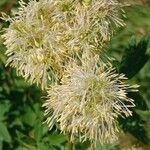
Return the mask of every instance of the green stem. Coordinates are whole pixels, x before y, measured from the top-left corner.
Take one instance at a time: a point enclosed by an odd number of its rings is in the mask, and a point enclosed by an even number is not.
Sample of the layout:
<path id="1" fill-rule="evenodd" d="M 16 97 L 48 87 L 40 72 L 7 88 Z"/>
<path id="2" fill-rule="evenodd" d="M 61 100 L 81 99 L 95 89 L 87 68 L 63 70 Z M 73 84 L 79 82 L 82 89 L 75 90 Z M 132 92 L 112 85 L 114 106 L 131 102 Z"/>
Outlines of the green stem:
<path id="1" fill-rule="evenodd" d="M 68 136 L 68 150 L 73 150 L 73 143 L 71 141 L 71 137 L 69 133 Z"/>

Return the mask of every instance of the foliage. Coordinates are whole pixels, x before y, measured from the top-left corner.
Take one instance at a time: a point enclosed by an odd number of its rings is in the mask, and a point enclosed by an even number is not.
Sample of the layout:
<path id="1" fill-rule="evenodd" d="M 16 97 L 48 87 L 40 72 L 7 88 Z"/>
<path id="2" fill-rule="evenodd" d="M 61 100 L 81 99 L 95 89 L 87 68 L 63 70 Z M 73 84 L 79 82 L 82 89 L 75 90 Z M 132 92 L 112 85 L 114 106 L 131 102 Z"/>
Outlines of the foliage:
<path id="1" fill-rule="evenodd" d="M 150 39 L 149 36 L 147 36 L 143 38 L 137 45 L 136 40 L 134 37 L 129 44 L 129 46 L 125 51 L 123 56 L 122 57 L 122 61 L 120 62 L 119 71 L 120 72 L 126 74 L 126 75 L 128 78 L 129 79 L 136 75 L 145 64 L 148 60 L 149 59 L 149 55 L 144 53 L 146 52 L 148 46 L 149 40 Z"/>

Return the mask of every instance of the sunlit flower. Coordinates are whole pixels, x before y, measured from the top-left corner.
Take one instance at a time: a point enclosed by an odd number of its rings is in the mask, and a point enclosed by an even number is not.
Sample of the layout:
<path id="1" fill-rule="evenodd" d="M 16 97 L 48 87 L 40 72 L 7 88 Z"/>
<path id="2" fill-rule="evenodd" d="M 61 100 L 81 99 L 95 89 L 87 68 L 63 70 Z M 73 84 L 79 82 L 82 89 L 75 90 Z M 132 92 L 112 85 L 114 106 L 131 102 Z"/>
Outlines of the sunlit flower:
<path id="1" fill-rule="evenodd" d="M 61 84 L 52 86 L 48 91 L 48 98 L 44 105 L 45 109 L 45 114 L 47 117 L 46 121 L 50 129 L 54 126 L 53 125 L 58 123 L 62 132 L 70 132 L 72 142 L 77 135 L 79 137 L 80 141 L 84 141 L 88 139 L 92 142 L 96 144 L 98 142 L 104 143 L 105 142 L 114 142 L 117 138 L 117 134 L 118 130 L 117 125 L 117 120 L 118 116 L 127 117 L 133 114 L 129 109 L 129 108 L 134 106 L 133 100 L 127 97 L 127 92 L 135 89 L 124 82 L 125 78 L 124 75 L 115 73 L 115 71 L 110 65 L 102 63 L 97 56 L 92 59 L 87 60 L 82 62 L 82 66 L 80 66 L 75 63 L 71 63 L 67 68 L 63 78 Z"/>
<path id="2" fill-rule="evenodd" d="M 3 35 L 7 49 L 6 53 L 8 57 L 7 65 L 8 64 L 16 69 L 19 75 L 21 75 L 26 79 L 33 83 L 41 84 L 42 88 L 47 87 L 49 77 L 51 81 L 52 79 L 57 80 L 62 73 L 62 69 L 64 65 L 70 56 L 79 55 L 84 51 L 93 52 L 99 50 L 102 45 L 103 45 L 103 41 L 108 41 L 112 32 L 112 26 L 113 22 L 116 26 L 123 26 L 124 24 L 122 20 L 118 16 L 118 11 L 121 10 L 121 4 L 116 0 L 49 0 L 30 0 L 28 4 L 27 4 L 21 0 L 19 9 L 12 18 L 8 16 L 4 15 L 3 19 L 10 22 L 9 28 L 5 29 L 5 33 Z"/>

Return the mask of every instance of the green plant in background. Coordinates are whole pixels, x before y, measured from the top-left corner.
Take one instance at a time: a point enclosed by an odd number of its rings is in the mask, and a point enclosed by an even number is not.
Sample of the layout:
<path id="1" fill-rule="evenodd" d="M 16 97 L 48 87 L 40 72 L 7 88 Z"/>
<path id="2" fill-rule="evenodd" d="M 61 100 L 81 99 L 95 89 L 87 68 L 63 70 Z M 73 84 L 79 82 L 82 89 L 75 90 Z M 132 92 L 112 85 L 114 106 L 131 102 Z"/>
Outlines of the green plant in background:
<path id="1" fill-rule="evenodd" d="M 41 91 L 35 87 L 34 86 L 30 86 L 23 82 L 24 81 L 20 78 L 16 77 L 15 72 L 10 70 L 7 66 L 5 73 L 3 70 L 5 70 L 4 64 L 6 63 L 4 54 L 2 53 L 6 50 L 2 50 L 1 59 L 1 80 L 2 86 L 1 91 L 2 95 L 7 98 L 1 98 L 0 103 L 0 108 L 2 119 L 0 124 L 2 129 L 4 129 L 0 133 L 0 143 L 1 149 L 37 149 L 41 150 L 48 149 L 71 149 L 72 147 L 75 149 L 86 149 L 91 148 L 94 146 L 92 144 L 90 147 L 89 139 L 94 142 L 95 142 L 96 138 L 100 138 L 98 137 L 92 137 L 92 136 L 97 134 L 94 133 L 95 129 L 93 128 L 94 130 L 90 132 L 85 134 L 86 130 L 88 131 L 88 129 L 85 124 L 85 122 L 82 118 L 81 112 L 85 115 L 86 111 L 85 109 L 84 111 L 84 106 L 88 106 L 94 110 L 95 106 L 100 108 L 104 110 L 99 112 L 98 116 L 102 116 L 101 117 L 99 117 L 104 119 L 106 118 L 102 114 L 103 111 L 104 113 L 107 109 L 98 104 L 100 99 L 104 99 L 101 92 L 100 94 L 99 91 L 96 95 L 94 91 L 95 89 L 100 89 L 100 86 L 98 86 L 97 81 L 103 81 L 104 84 L 104 81 L 102 77 L 99 78 L 101 79 L 99 80 L 96 79 L 96 83 L 91 77 L 92 77 L 96 76 L 94 74 L 96 73 L 98 76 L 99 72 L 101 76 L 107 71 L 102 69 L 107 67 L 106 62 L 107 60 L 102 56 L 104 52 L 102 50 L 102 45 L 98 46 L 101 42 L 105 44 L 108 38 L 109 41 L 109 37 L 107 36 L 107 39 L 105 39 L 100 38 L 100 41 L 95 41 L 95 48 L 91 47 L 90 47 L 93 42 L 90 38 L 93 38 L 91 34 L 91 32 L 87 32 L 88 30 L 88 25 L 86 31 L 86 36 L 81 35 L 79 34 L 83 33 L 84 25 L 81 29 L 81 33 L 74 35 L 72 35 L 73 32 L 67 31 L 67 32 L 61 34 L 68 35 L 69 33 L 69 36 L 65 39 L 63 40 L 70 40 L 74 42 L 73 40 L 74 36 L 78 39 L 80 37 L 82 42 L 81 45 L 78 45 L 77 40 L 75 44 L 71 43 L 72 44 L 72 50 L 71 54 L 68 54 L 68 51 L 64 53 L 61 57 L 66 57 L 67 59 L 63 59 L 65 60 L 59 68 L 60 68 L 64 69 L 58 73 L 59 75 L 57 82 L 57 84 L 61 84 L 62 85 L 52 85 L 48 92 L 50 97 L 45 104 L 47 108 L 46 114 L 50 112 L 52 113 L 51 120 L 48 120 L 49 124 L 53 120 L 57 121 L 56 126 L 53 127 L 51 131 L 48 131 L 48 129 L 45 124 L 42 124 L 44 118 L 43 115 L 42 111 L 43 111 L 41 107 L 42 103 L 39 99 Z M 125 132 L 129 132 L 139 139 L 139 140 L 143 142 L 148 143 L 149 139 L 148 129 L 149 121 L 144 118 L 148 117 L 149 108 L 145 101 L 139 93 L 131 93 L 131 91 L 128 95 L 129 98 L 134 99 L 134 104 L 135 102 L 136 107 L 132 109 L 133 114 L 132 116 L 125 119 L 119 118 L 119 122 L 120 126 Z M 147 47 L 149 37 L 147 36 L 137 44 L 134 39 L 132 40 L 125 52 L 125 54 L 123 57 L 122 61 L 118 62 L 116 61 L 113 65 L 117 67 L 118 73 L 122 73 L 126 74 L 127 77 L 130 78 L 136 75 L 141 68 L 143 68 L 144 64 L 148 61 L 148 56 L 149 55 L 145 54 Z M 33 49 L 35 53 L 34 54 L 31 58 L 25 60 L 30 62 L 33 59 L 33 65 L 37 65 L 35 68 L 31 67 L 34 71 L 35 75 L 32 79 L 31 74 L 32 76 L 32 70 L 31 72 L 26 69 L 19 72 L 21 70 L 18 70 L 18 74 L 19 73 L 32 82 L 43 83 L 41 79 L 42 77 L 41 75 L 39 78 L 40 73 L 43 75 L 42 69 L 41 72 L 35 70 L 39 68 L 37 64 L 43 62 L 44 66 L 45 64 L 44 55 L 47 55 L 46 51 L 48 51 L 48 49 L 44 50 L 44 53 L 39 50 L 38 46 L 40 46 L 44 49 L 43 45 L 38 45 L 38 43 L 36 43 L 39 38 L 35 39 L 33 36 L 33 41 L 34 45 Z M 78 83 L 78 85 L 84 85 L 84 80 L 85 78 L 86 82 L 90 88 L 90 90 L 86 89 L 87 92 L 88 90 L 88 95 L 82 97 L 82 102 L 81 100 L 82 108 L 81 106 L 74 108 L 71 105 L 71 101 L 70 103 L 64 103 L 64 107 L 55 106 L 56 105 L 60 103 L 62 105 L 61 100 L 59 100 L 58 95 L 62 92 L 61 96 L 60 94 L 60 99 L 62 98 L 68 97 L 68 101 L 72 99 L 75 103 L 75 99 L 80 103 L 78 100 L 81 99 L 78 97 L 81 97 L 82 93 L 80 95 L 79 93 L 74 97 L 77 97 L 73 100 L 71 95 L 70 99 L 69 96 L 70 95 L 72 91 L 68 91 L 65 87 L 68 83 L 70 89 L 72 85 L 73 87 L 73 83 Z M 107 120 L 111 128 L 110 122 L 109 118 L 110 120 L 111 113 L 107 118 L 106 122 L 99 122 L 98 125 L 102 123 L 105 128 L 99 128 L 102 129 L 97 135 L 101 132 L 103 132 L 105 136 L 104 135 L 104 143 L 107 141 L 106 139 L 108 138 L 108 144 L 104 144 L 104 145 L 102 143 L 97 145 L 96 149 L 115 149 L 119 147 L 118 143 L 114 144 L 110 144 L 110 140 L 113 134 L 112 135 L 113 132 L 110 133 L 109 137 L 107 135 L 107 127 L 110 128 L 107 125 Z M 14 43 L 14 47 L 12 47 L 13 51 L 15 47 L 15 52 L 11 53 L 9 50 L 11 50 L 11 48 L 7 49 L 13 58 L 21 48 L 22 49 L 20 55 L 26 49 L 26 45 L 20 45 L 22 46 L 17 48 L 17 46 L 21 44 L 20 42 L 16 47 L 17 42 L 15 43 L 13 42 L 9 44 L 12 46 Z M 48 82 L 48 84 L 52 83 L 54 84 L 54 81 L 52 76 L 56 74 L 59 69 L 55 69 L 51 67 L 56 67 L 54 61 L 50 68 L 46 68 L 46 70 L 50 76 L 52 81 Z M 77 8 L 73 9 L 73 11 L 78 10 L 79 15 L 83 13 L 84 14 L 80 9 L 81 6 L 86 8 L 87 9 L 91 6 L 91 1 L 84 1 L 77 5 Z M 95 72 L 95 70 L 92 66 L 96 66 L 96 62 L 99 57 L 94 60 L 94 58 L 92 64 L 90 63 L 91 57 L 94 57 L 95 53 L 97 55 L 100 51 L 100 60 L 99 64 L 97 68 L 100 67 L 99 71 Z M 66 131 L 71 131 L 72 129 L 72 138 L 75 136 L 74 139 L 74 145 L 72 145 L 70 141 L 71 139 L 70 135 L 68 139 L 67 135 L 59 134 L 59 129 Z M 67 11 L 68 13 L 70 7 L 66 7 L 69 5 L 69 1 L 65 1 L 68 3 L 63 4 L 63 2 L 61 2 L 61 6 L 64 6 L 59 8 L 65 15 L 69 15 L 66 12 Z M 116 111 L 121 112 L 129 113 L 130 115 L 130 112 L 127 107 L 122 107 L 120 106 L 122 105 L 116 105 Z M 81 137 L 87 136 L 87 140 L 85 137 L 86 142 L 82 143 L 79 143 L 77 134 L 73 134 L 75 133 L 79 133 Z M 108 88 L 102 88 L 104 89 L 108 92 L 108 96 L 104 95 L 106 100 L 107 99 L 112 99 L 113 95 L 111 95 L 111 93 Z M 88 67 L 91 64 L 91 68 L 93 68 L 94 73 L 93 76 L 91 76 L 92 72 L 88 71 L 89 67 L 86 68 L 83 67 L 86 62 Z M 75 112 L 74 113 L 73 117 L 69 115 L 69 108 L 70 108 L 72 107 L 72 112 Z M 102 7 L 106 9 L 106 5 L 100 5 L 104 3 L 99 3 L 95 6 L 102 6 L 100 7 L 103 11 Z M 104 32 L 98 32 L 100 33 L 95 32 L 94 35 L 98 34 L 98 37 L 102 37 Z M 80 121 L 84 123 L 82 123 L 76 124 L 77 128 L 73 122 L 77 122 L 77 118 L 78 120 L 80 115 Z M 63 48 L 64 50 L 68 48 L 66 47 L 57 45 L 58 50 Z M 81 52 L 80 50 L 79 52 L 81 46 L 84 42 L 87 42 L 86 46 L 82 48 Z M 24 28 L 21 28 L 22 31 L 20 33 L 28 34 L 26 31 L 27 27 L 24 31 Z M 10 37 L 7 44 L 8 48 L 9 43 L 13 40 L 10 33 Z M 18 38 L 18 41 L 24 37 L 25 36 L 17 34 Z M 114 9 L 109 8 L 109 12 L 116 10 L 116 4 L 115 7 L 111 7 Z M 106 23 L 104 27 L 102 23 L 101 29 L 108 29 L 106 25 L 108 23 Z M 25 62 L 22 66 L 18 66 L 19 68 L 17 69 L 22 69 L 26 66 Z M 70 22 L 67 27 L 71 28 L 71 31 L 72 31 L 72 22 Z M 53 28 L 57 31 L 60 30 L 65 30 L 59 26 L 58 25 L 58 29 Z M 73 72 L 68 73 L 68 66 L 70 69 L 74 68 Z M 32 44 L 32 36 L 29 36 L 29 43 Z M 95 99 L 97 103 L 92 103 L 92 100 L 90 103 L 90 99 Z M 93 16 L 93 22 L 95 18 L 97 20 L 99 16 Z M 52 52 L 50 55 L 51 60 L 55 59 L 52 55 Z M 112 79 L 112 85 L 117 85 L 118 80 L 115 84 L 113 83 L 114 79 Z M 49 104 L 49 100 L 54 102 L 50 106 Z M 41 20 L 44 20 L 44 18 L 42 19 L 43 12 L 41 10 L 42 15 L 40 17 Z M 97 120 L 96 119 L 92 121 L 93 116 L 90 120 L 93 123 Z M 64 72 L 63 82 L 61 73 Z M 135 84 L 135 80 L 132 79 L 129 83 L 134 82 Z M 108 72 L 108 81 L 111 79 Z M 89 100 L 90 104 L 86 102 L 89 96 Z M 26 10 L 26 4 L 22 2 L 25 6 L 24 10 Z M 3 45 L 1 45 L 1 49 L 5 49 Z M 23 73 L 27 70 L 27 76 Z M 124 106 L 128 106 L 128 103 L 124 103 Z M 33 79 L 37 76 L 38 76 L 38 80 Z M 79 126 L 80 125 L 79 131 L 76 131 L 76 130 Z M 15 31 L 16 29 L 15 27 L 11 32 Z M 66 130 L 65 128 L 65 124 L 66 122 L 67 128 Z M 44 8 L 45 8 L 49 7 L 46 4 Z M 115 78 L 115 74 L 113 72 L 112 77 L 114 76 Z M 70 20 L 68 16 L 64 19 L 68 19 Z M 21 62 L 21 60 L 18 55 L 16 59 L 19 58 Z M 135 62 L 135 57 L 136 59 L 136 64 L 131 62 Z M 25 51 L 26 55 L 29 56 L 27 52 Z M 95 30 L 97 26 L 93 26 Z M 111 33 L 107 31 L 109 30 L 105 30 L 107 33 Z M 31 50 L 31 46 L 30 44 L 29 50 Z M 126 96 L 126 92 L 122 95 Z M 117 91 L 117 88 L 112 89 Z M 86 47 L 86 53 L 84 53 L 85 49 Z M 73 60 L 75 60 L 74 63 L 72 64 Z M 33 3 L 37 4 L 37 1 Z M 38 6 L 34 8 L 38 9 Z M 76 25 L 82 25 L 80 23 Z M 36 35 L 40 36 L 40 33 Z M 56 61 L 59 61 L 59 59 L 56 59 Z M 103 67 L 103 61 L 105 62 Z M 84 89 L 84 87 L 81 86 L 82 89 Z M 122 87 L 119 87 L 120 91 Z M 73 64 L 76 66 L 75 69 Z M 119 110 L 117 107 L 121 107 L 120 108 Z M 67 120 L 66 115 L 69 119 Z M 29 12 L 29 14 L 32 13 L 33 12 Z M 68 45 L 70 49 L 70 45 L 68 44 Z M 93 95 L 89 93 L 94 93 Z M 64 119 L 62 114 L 64 114 Z M 30 5 L 33 2 L 31 1 Z M 72 12 L 70 15 L 73 15 Z M 46 36 L 47 37 L 46 33 L 44 37 Z M 81 93 L 83 91 L 81 90 L 80 90 Z M 52 96 L 52 92 L 53 94 L 53 99 Z M 92 113 L 89 115 L 92 116 Z M 63 9 L 61 8 L 65 8 L 65 10 Z M 9 18 L 7 17 L 7 19 L 11 19 Z M 38 32 L 38 30 L 36 31 L 34 32 Z M 89 36 L 89 40 L 87 37 Z M 66 56 L 70 56 L 68 58 Z M 10 61 L 11 59 L 14 61 L 11 57 Z M 79 90 L 78 88 L 77 86 L 77 90 Z M 127 100 L 126 98 L 124 102 Z M 58 116 L 55 114 L 59 114 Z M 39 6 L 43 7 L 42 5 Z M 118 14 L 117 12 L 114 13 Z M 104 15 L 102 18 L 105 17 Z M 41 27 L 41 24 L 37 24 L 40 25 Z M 57 43 L 61 44 L 60 42 Z M 43 69 L 45 68 L 40 67 Z M 107 100 L 103 101 L 106 102 Z M 92 125 L 94 126 L 94 124 L 91 124 Z M 36 59 L 34 59 L 35 56 Z M 20 65 L 19 62 L 18 65 Z M 5 18 L 6 20 L 6 15 Z M 56 42 L 58 41 L 53 41 Z M 74 59 L 69 59 L 72 58 Z M 116 78 L 117 80 L 117 75 Z M 122 111 L 121 108 L 123 109 Z M 93 114 L 95 117 L 94 113 Z M 72 120 L 72 125 L 71 123 Z"/>
<path id="2" fill-rule="evenodd" d="M 150 38 L 149 36 L 145 36 L 139 43 L 137 43 L 135 38 L 132 39 L 129 44 L 128 48 L 126 48 L 124 54 L 122 58 L 122 60 L 119 65 L 119 72 L 121 72 L 125 74 L 130 79 L 138 73 L 148 60 L 149 58 L 149 56 L 146 52 L 148 45 L 148 43 Z M 144 123 L 137 113 L 133 109 L 133 113 L 132 117 L 127 118 L 127 120 L 122 120 L 120 121 L 124 130 L 129 132 L 131 133 L 137 138 L 143 142 L 147 143 L 147 138 L 146 133 L 143 126 Z M 129 97 L 133 98 L 135 101 L 136 109 L 143 110 L 147 110 L 147 106 L 145 101 L 143 100 L 142 96 L 138 93 L 129 93 Z"/>

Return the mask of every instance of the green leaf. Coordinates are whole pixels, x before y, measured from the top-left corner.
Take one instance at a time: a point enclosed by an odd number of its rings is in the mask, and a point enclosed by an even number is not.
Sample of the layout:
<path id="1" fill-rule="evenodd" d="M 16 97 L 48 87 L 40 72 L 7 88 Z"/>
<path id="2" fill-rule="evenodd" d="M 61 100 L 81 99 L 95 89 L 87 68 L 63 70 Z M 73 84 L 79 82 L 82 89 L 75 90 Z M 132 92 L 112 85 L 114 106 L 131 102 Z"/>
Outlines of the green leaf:
<path id="1" fill-rule="evenodd" d="M 144 128 L 144 122 L 141 118 L 139 114 L 138 115 L 136 111 L 134 110 L 137 109 L 135 110 L 140 110 L 144 111 L 149 109 L 148 108 L 145 101 L 142 96 L 138 93 L 136 93 L 130 92 L 132 93 L 128 93 L 128 97 L 132 98 L 133 100 L 134 98 L 134 102 L 136 106 L 135 107 L 135 108 L 133 108 L 129 109 L 133 111 L 132 116 L 131 116 L 127 118 L 121 118 L 121 116 L 118 120 L 120 125 L 124 132 L 128 132 L 130 133 L 139 140 L 144 143 L 147 143 L 148 139 L 147 134 L 146 136 L 146 132 Z"/>
<path id="2" fill-rule="evenodd" d="M 115 145 L 107 143 L 108 144 L 97 144 L 96 149 L 97 150 L 116 150 Z"/>
<path id="3" fill-rule="evenodd" d="M 55 133 L 50 135 L 49 135 L 47 139 L 52 145 L 55 145 L 60 144 L 67 141 L 67 137 L 66 136 L 62 134 L 58 134 L 57 132 L 57 134 Z"/>
<path id="4" fill-rule="evenodd" d="M 26 135 L 25 135 L 19 131 L 17 130 L 16 132 L 18 140 L 19 139 L 21 139 L 26 137 Z"/>
<path id="5" fill-rule="evenodd" d="M 9 101 L 5 100 L 5 101 L 0 103 L 0 121 L 4 120 L 5 119 L 5 115 L 4 117 L 5 113 L 7 113 L 9 111 L 10 105 Z"/>
<path id="6" fill-rule="evenodd" d="M 137 105 L 133 108 L 137 109 L 142 110 L 148 110 L 148 106 L 147 106 L 146 102 L 143 97 L 139 92 L 129 92 L 128 95 L 128 97 L 133 99 L 134 100 L 134 104 Z"/>
<path id="7" fill-rule="evenodd" d="M 0 138 L 0 150 L 2 150 L 3 146 L 3 141 L 1 137 Z"/>
<path id="8" fill-rule="evenodd" d="M 25 123 L 31 126 L 34 126 L 36 122 L 36 118 L 37 116 L 33 109 L 29 106 L 26 106 L 25 111 L 25 113 L 22 118 L 24 123 Z"/>
<path id="9" fill-rule="evenodd" d="M 129 47 L 125 49 L 125 51 L 120 64 L 119 71 L 120 73 L 124 73 L 128 78 L 131 78 L 139 72 L 140 70 L 145 64 L 148 60 L 150 55 L 146 54 L 146 52 L 150 38 L 150 36 L 146 36 L 144 37 L 143 37 L 139 43 L 137 43 L 135 38 L 132 38 L 132 39 L 129 44 Z"/>
<path id="10" fill-rule="evenodd" d="M 136 113 L 138 113 L 142 119 L 143 120 L 146 122 L 149 122 L 150 124 L 150 110 L 146 111 L 136 110 Z"/>
<path id="11" fill-rule="evenodd" d="M 41 142 L 39 142 L 37 143 L 38 149 L 39 150 L 47 150 L 47 148 L 45 144 Z"/>
<path id="12" fill-rule="evenodd" d="M 150 100 L 148 100 L 146 101 L 149 111 L 150 109 Z"/>
<path id="13" fill-rule="evenodd" d="M 17 133 L 17 137 L 16 138 L 20 145 L 30 150 L 37 150 L 37 148 L 35 146 L 36 144 L 34 139 L 18 131 L 15 133 Z"/>
<path id="14" fill-rule="evenodd" d="M 35 127 L 33 133 L 34 131 L 34 137 L 37 142 L 40 142 L 38 141 L 42 140 L 43 132 L 42 123 L 38 121 L 37 122 L 37 123 Z"/>
<path id="15" fill-rule="evenodd" d="M 0 122 L 0 138 L 1 138 L 5 141 L 10 143 L 11 141 L 11 137 L 9 133 L 5 124 Z"/>
<path id="16" fill-rule="evenodd" d="M 75 149 L 79 150 L 77 149 L 82 150 L 87 150 L 90 146 L 91 145 L 90 141 L 87 140 L 83 142 L 80 142 L 78 139 L 74 141 L 73 146 L 74 148 L 72 149 L 77 150 Z M 68 143 L 66 144 L 67 146 L 68 148 Z"/>

